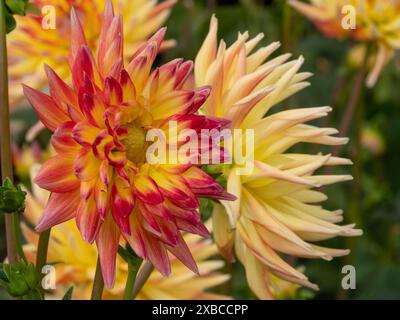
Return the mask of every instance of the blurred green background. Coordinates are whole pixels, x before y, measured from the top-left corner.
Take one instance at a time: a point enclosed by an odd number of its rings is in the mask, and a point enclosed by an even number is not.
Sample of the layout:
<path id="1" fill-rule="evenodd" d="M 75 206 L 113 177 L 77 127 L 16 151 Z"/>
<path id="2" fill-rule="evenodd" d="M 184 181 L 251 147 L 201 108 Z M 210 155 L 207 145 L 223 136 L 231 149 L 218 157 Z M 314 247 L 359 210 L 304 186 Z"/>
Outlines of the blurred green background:
<path id="1" fill-rule="evenodd" d="M 400 299 L 400 171 L 398 167 L 400 163 L 399 143 L 400 139 L 400 59 L 397 55 L 385 70 L 374 89 L 364 91 L 360 106 L 364 104 L 363 143 L 362 152 L 356 152 L 357 139 L 353 124 L 349 133 L 352 141 L 340 150 L 340 156 L 349 157 L 361 165 L 358 171 L 353 173 L 359 180 L 327 187 L 325 192 L 330 196 L 326 206 L 331 209 L 344 209 L 345 223 L 357 221 L 357 225 L 364 230 L 364 235 L 353 240 L 337 239 L 323 243 L 336 248 L 352 247 L 352 252 L 348 257 L 335 259 L 330 262 L 315 260 L 300 260 L 295 263 L 304 266 L 306 275 L 321 288 L 316 294 L 304 289 L 298 292 L 297 298 L 332 299 Z M 234 41 L 239 31 L 248 31 L 252 37 L 261 31 L 266 35 L 261 44 L 265 45 L 273 41 L 282 41 L 282 46 L 278 53 L 292 52 L 295 58 L 302 54 L 306 60 L 302 70 L 315 73 L 310 80 L 311 86 L 275 108 L 272 113 L 284 108 L 309 107 L 331 105 L 334 109 L 330 117 L 316 124 L 339 128 L 354 83 L 357 67 L 349 57 L 353 44 L 347 41 L 340 41 L 326 38 L 316 30 L 312 24 L 289 7 L 286 0 L 219 0 L 179 0 L 167 24 L 169 37 L 177 40 L 177 46 L 164 54 L 160 59 L 169 60 L 180 57 L 193 60 L 207 32 L 211 15 L 214 11 L 219 20 L 219 36 L 229 44 Z M 230 289 L 235 298 L 254 299 L 254 295 L 248 290 L 243 269 L 239 264 L 234 264 L 234 281 L 216 289 L 225 292 Z M 342 267 L 347 264 L 355 265 L 357 275 L 356 290 L 341 290 Z M 12 115 L 16 119 L 32 124 L 36 120 L 31 110 Z M 331 149 L 304 145 L 299 147 L 302 151 L 330 153 Z M 346 173 L 357 170 L 357 166 L 341 168 L 337 172 Z M 41 136 L 43 143 L 48 138 L 45 134 Z"/>

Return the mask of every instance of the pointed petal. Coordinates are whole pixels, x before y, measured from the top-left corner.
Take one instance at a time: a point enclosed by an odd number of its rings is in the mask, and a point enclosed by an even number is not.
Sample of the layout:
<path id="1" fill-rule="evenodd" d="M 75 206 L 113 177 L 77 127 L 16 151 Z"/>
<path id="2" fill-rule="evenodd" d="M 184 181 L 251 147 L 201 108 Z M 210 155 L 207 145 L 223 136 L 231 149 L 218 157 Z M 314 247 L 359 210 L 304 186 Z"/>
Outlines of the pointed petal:
<path id="1" fill-rule="evenodd" d="M 36 112 L 41 122 L 51 131 L 55 131 L 58 126 L 65 122 L 70 120 L 66 113 L 62 111 L 58 105 L 54 102 L 53 98 L 30 87 L 24 85 L 23 88 L 25 95 L 32 106 Z"/>
<path id="2" fill-rule="evenodd" d="M 54 226 L 69 220 L 75 217 L 77 208 L 81 199 L 78 190 L 70 193 L 53 193 L 50 197 L 45 209 L 42 215 L 37 224 L 36 229 L 37 232 L 42 232 Z"/>
<path id="3" fill-rule="evenodd" d="M 42 166 L 39 172 L 34 181 L 37 184 L 42 188 L 53 192 L 60 193 L 70 192 L 79 188 L 79 181 L 74 174 L 73 167 L 73 160 L 71 159 L 62 157 L 57 155 L 45 162 Z"/>
<path id="4" fill-rule="evenodd" d="M 91 197 L 86 201 L 82 200 L 79 205 L 77 211 L 76 218 L 76 222 L 82 236 L 82 237 L 86 242 L 91 243 L 94 241 L 101 225 L 101 220 L 96 207 L 95 202 L 93 197 Z"/>
<path id="5" fill-rule="evenodd" d="M 168 250 L 174 255 L 185 265 L 196 274 L 199 274 L 199 269 L 198 271 L 197 265 L 188 247 L 181 234 L 178 234 L 178 241 L 177 245 L 173 246 L 174 247 L 168 246 Z"/>
<path id="6" fill-rule="evenodd" d="M 117 254 L 120 233 L 117 226 L 113 220 L 111 215 L 109 215 L 104 222 L 101 227 L 96 238 L 96 244 L 98 249 L 104 281 L 106 288 L 110 289 L 114 286 Z"/>

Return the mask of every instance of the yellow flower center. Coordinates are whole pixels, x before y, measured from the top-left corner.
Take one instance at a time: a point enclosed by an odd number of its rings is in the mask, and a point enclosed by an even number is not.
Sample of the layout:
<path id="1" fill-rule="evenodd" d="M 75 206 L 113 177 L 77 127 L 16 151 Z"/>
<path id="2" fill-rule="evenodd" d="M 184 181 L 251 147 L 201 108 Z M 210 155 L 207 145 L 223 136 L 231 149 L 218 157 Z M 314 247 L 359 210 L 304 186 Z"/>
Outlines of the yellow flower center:
<path id="1" fill-rule="evenodd" d="M 126 149 L 126 155 L 129 160 L 135 164 L 139 164 L 145 162 L 146 158 L 146 151 L 148 147 L 148 143 L 146 140 L 146 130 L 142 127 L 134 123 L 130 123 L 126 125 L 128 131 L 127 135 L 122 142 Z"/>

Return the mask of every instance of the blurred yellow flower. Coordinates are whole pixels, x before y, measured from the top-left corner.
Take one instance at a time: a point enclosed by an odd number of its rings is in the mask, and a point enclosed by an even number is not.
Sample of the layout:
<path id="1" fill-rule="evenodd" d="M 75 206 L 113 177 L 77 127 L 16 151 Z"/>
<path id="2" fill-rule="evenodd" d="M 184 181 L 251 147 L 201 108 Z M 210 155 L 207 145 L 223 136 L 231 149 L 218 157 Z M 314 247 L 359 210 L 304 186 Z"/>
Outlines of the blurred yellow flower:
<path id="1" fill-rule="evenodd" d="M 373 154 L 376 156 L 380 156 L 381 155 L 385 152 L 386 146 L 385 141 L 382 135 L 376 130 L 370 127 L 365 127 L 362 131 L 361 138 L 361 142 L 363 146 Z"/>
<path id="2" fill-rule="evenodd" d="M 67 59 L 70 46 L 70 11 L 73 6 L 85 26 L 88 44 L 91 49 L 95 49 L 101 28 L 104 8 L 106 0 L 30 0 L 41 9 L 52 5 L 55 10 L 55 29 L 43 29 L 42 20 L 52 13 L 43 9 L 43 14 L 37 15 L 30 14 L 24 17 L 16 16 L 18 28 L 8 35 L 9 70 L 10 84 L 10 106 L 17 106 L 23 99 L 21 82 L 37 89 L 42 89 L 48 83 L 43 68 L 45 63 L 53 68 L 62 79 L 67 79 L 69 75 Z M 127 54 L 133 54 L 139 46 L 164 24 L 177 0 L 113 0 L 117 14 L 123 15 L 124 27 L 124 44 Z M 174 41 L 167 41 L 162 44 L 164 48 L 174 45 Z"/>
<path id="3" fill-rule="evenodd" d="M 308 18 L 327 36 L 337 38 L 351 37 L 353 40 L 361 42 L 373 42 L 377 47 L 376 61 L 367 79 L 367 86 L 373 88 L 383 68 L 393 56 L 394 50 L 400 49 L 400 0 L 311 0 L 309 4 L 303 2 L 298 0 L 290 0 L 291 5 Z M 351 14 L 347 6 L 353 6 L 355 15 L 355 24 L 354 28 L 350 28 L 344 27 L 343 23 L 348 15 L 349 18 Z"/>
<path id="4" fill-rule="evenodd" d="M 32 164 L 37 163 L 41 163 L 49 158 L 49 151 L 43 151 L 38 143 L 34 142 L 29 146 L 24 146 L 20 148 L 16 145 L 12 145 L 12 153 L 14 169 L 17 176 L 23 181 L 30 181 L 30 173 Z"/>
<path id="5" fill-rule="evenodd" d="M 239 176 L 237 165 L 221 167 L 227 182 L 227 191 L 236 196 L 237 200 L 230 203 L 225 201 L 214 207 L 213 220 L 214 238 L 224 256 L 231 261 L 236 256 L 245 267 L 249 286 L 259 298 L 268 299 L 274 297 L 276 283 L 275 277 L 315 289 L 316 285 L 310 283 L 306 276 L 286 262 L 279 253 L 298 257 L 330 259 L 348 254 L 350 250 L 340 250 L 321 247 L 310 243 L 339 236 L 359 236 L 362 231 L 354 229 L 354 225 L 336 225 L 343 219 L 341 210 L 329 211 L 319 204 L 328 198 L 324 193 L 313 188 L 353 179 L 350 175 L 319 175 L 314 173 L 323 166 L 350 165 L 350 160 L 320 154 L 312 155 L 288 151 L 295 145 L 302 142 L 326 145 L 342 145 L 348 142 L 347 138 L 334 137 L 338 130 L 330 128 L 319 128 L 305 123 L 325 116 L 331 111 L 331 107 L 303 108 L 271 113 L 270 109 L 309 85 L 305 80 L 312 74 L 299 71 L 304 61 L 303 57 L 289 62 L 290 54 L 280 55 L 273 59 L 267 60 L 280 47 L 278 42 L 252 52 L 262 38 L 262 33 L 250 40 L 248 33 L 239 34 L 237 41 L 228 48 L 223 40 L 218 44 L 217 32 L 218 26 L 217 18 L 212 17 L 210 30 L 195 60 L 195 85 L 210 85 L 212 89 L 210 96 L 201 110 L 208 116 L 224 117 L 232 121 L 233 128 L 254 130 L 254 161 L 253 173 Z"/>
<path id="6" fill-rule="evenodd" d="M 172 272 L 169 278 L 163 277 L 158 271 L 154 271 L 138 295 L 136 299 L 162 299 L 176 299 L 180 300 L 187 299 L 230 299 L 230 297 L 205 291 L 223 283 L 229 279 L 229 275 L 217 271 L 225 265 L 222 260 L 209 259 L 219 253 L 217 248 L 210 239 L 204 239 L 199 236 L 188 234 L 183 237 L 198 265 L 200 276 L 195 274 L 186 267 L 177 259 L 170 255 Z M 94 245 L 89 244 L 82 239 L 74 221 L 70 221 L 52 228 L 48 254 L 48 263 L 55 263 L 57 282 L 57 288 L 52 295 L 53 298 L 61 298 L 68 288 L 72 285 L 74 286 L 74 299 L 89 299 L 93 282 L 97 257 L 97 251 Z M 33 185 L 32 193 L 29 192 L 27 196 L 25 216 L 31 225 L 35 225 L 42 213 L 50 192 Z M 115 286 L 112 290 L 106 289 L 104 298 L 115 299 L 122 298 L 126 282 L 128 269 L 127 264 L 122 258 L 118 257 Z M 23 233 L 28 243 L 25 247 L 27 256 L 30 261 L 35 259 L 38 238 L 38 234 L 25 224 L 22 224 Z M 32 165 L 32 178 L 36 175 L 39 165 Z"/>

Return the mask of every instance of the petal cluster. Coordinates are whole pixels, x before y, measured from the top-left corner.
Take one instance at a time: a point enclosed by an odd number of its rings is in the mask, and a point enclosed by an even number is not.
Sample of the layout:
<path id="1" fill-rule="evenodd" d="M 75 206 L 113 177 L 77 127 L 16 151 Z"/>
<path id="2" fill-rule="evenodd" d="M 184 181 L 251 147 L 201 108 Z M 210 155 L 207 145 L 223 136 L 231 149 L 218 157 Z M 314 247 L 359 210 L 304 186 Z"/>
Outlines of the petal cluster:
<path id="1" fill-rule="evenodd" d="M 121 235 L 141 258 L 150 260 L 163 275 L 170 274 L 170 262 L 167 251 L 171 252 L 195 273 L 199 271 L 180 231 L 185 231 L 205 236 L 209 233 L 200 218 L 198 197 L 233 199 L 215 181 L 196 166 L 171 164 L 152 165 L 146 162 L 146 132 L 150 129 L 166 130 L 170 121 L 176 122 L 179 128 L 188 128 L 198 131 L 203 128 L 218 129 L 226 125 L 226 121 L 194 114 L 209 96 L 209 87 L 187 89 L 187 79 L 192 69 L 192 63 L 177 59 L 152 71 L 152 66 L 163 41 L 165 29 L 159 31 L 136 51 L 128 64 L 124 64 L 122 21 L 121 16 L 115 16 L 111 2 L 107 2 L 97 51 L 94 55 L 89 47 L 76 11 L 71 10 L 71 48 L 68 60 L 72 75 L 72 86 L 68 85 L 51 68 L 46 67 L 50 96 L 25 85 L 25 94 L 43 124 L 53 132 L 51 142 L 57 154 L 43 165 L 34 182 L 52 193 L 45 210 L 36 227 L 39 232 L 66 221 L 75 218 L 79 230 L 84 240 L 90 243 L 96 242 L 107 287 L 112 287 L 114 282 L 116 254 Z M 199 148 L 199 157 L 203 150 Z"/>
<path id="2" fill-rule="evenodd" d="M 206 290 L 215 287 L 228 280 L 230 276 L 217 271 L 225 264 L 220 260 L 210 260 L 211 257 L 217 254 L 218 250 L 216 246 L 212 244 L 210 239 L 203 239 L 195 235 L 185 234 L 184 239 L 188 245 L 199 267 L 200 275 L 195 275 L 190 271 L 177 259 L 170 255 L 172 273 L 170 277 L 164 278 L 157 271 L 153 271 L 149 279 L 139 293 L 136 299 L 160 300 L 167 299 L 171 300 L 192 299 L 226 299 L 231 297 L 206 292 Z M 72 283 L 74 287 L 74 299 L 90 299 L 92 285 L 94 277 L 96 261 L 96 250 L 94 246 L 83 241 L 74 222 L 70 221 L 55 227 L 52 231 L 49 244 L 48 259 L 49 263 L 55 263 L 57 279 L 57 289 L 52 295 L 56 298 L 61 298 Z M 28 193 L 25 216 L 29 223 L 33 225 L 38 221 L 49 196 L 48 192 L 37 187 L 32 193 Z M 105 296 L 112 299 L 121 299 L 125 288 L 128 267 L 126 262 L 118 257 L 116 276 L 116 282 L 114 288 L 105 292 Z M 23 233 L 28 242 L 24 247 L 29 260 L 35 260 L 38 239 L 38 235 L 23 223 Z M 37 170 L 37 165 L 33 165 L 32 176 Z"/>
<path id="3" fill-rule="evenodd" d="M 64 79 L 69 76 L 66 60 L 69 51 L 70 11 L 74 7 L 84 23 L 88 41 L 88 45 L 91 49 L 95 49 L 102 25 L 102 15 L 106 0 L 74 0 L 70 1 L 60 0 L 30 0 L 43 12 L 37 15 L 31 13 L 23 17 L 17 16 L 17 29 L 10 33 L 8 41 L 10 88 L 10 101 L 12 106 L 20 104 L 24 94 L 20 88 L 21 82 L 39 89 L 44 88 L 46 84 L 46 77 L 42 70 L 43 64 L 48 64 Z M 130 31 L 125 33 L 124 40 L 127 46 L 127 53 L 132 54 L 136 48 L 145 42 L 153 33 L 159 29 L 167 19 L 176 0 L 155 1 L 151 0 L 119 0 L 113 2 L 117 5 L 116 9 L 124 18 L 124 29 Z M 174 44 L 173 41 L 164 41 L 163 47 L 168 47 Z"/>
<path id="4" fill-rule="evenodd" d="M 308 18 L 328 37 L 341 38 L 350 37 L 356 41 L 365 42 L 374 42 L 378 47 L 374 66 L 367 80 L 367 85 L 370 87 L 374 86 L 383 68 L 392 57 L 394 50 L 400 49 L 400 0 L 387 0 L 383 1 L 379 0 L 335 0 L 329 1 L 311 0 L 310 4 L 297 0 L 290 0 L 292 6 Z M 344 26 L 345 15 L 355 13 L 355 22 L 356 24 L 354 28 L 348 28 Z M 355 9 L 351 13 L 347 8 Z"/>
<path id="5" fill-rule="evenodd" d="M 320 128 L 306 123 L 324 117 L 331 111 L 330 107 L 292 109 L 271 113 L 273 107 L 309 85 L 305 80 L 310 77 L 309 73 L 299 71 L 304 61 L 302 57 L 291 61 L 289 53 L 270 58 L 279 46 L 279 42 L 254 50 L 264 35 L 259 35 L 251 39 L 247 32 L 239 35 L 236 41 L 228 48 L 223 40 L 218 43 L 217 33 L 218 23 L 214 16 L 210 25 L 210 30 L 195 61 L 195 85 L 211 85 L 213 89 L 210 97 L 201 109 L 206 115 L 224 117 L 231 120 L 233 128 L 254 130 L 254 171 L 247 175 L 239 175 L 235 164 L 222 171 L 227 181 L 227 191 L 237 197 L 236 201 L 230 203 L 223 201 L 215 207 L 213 215 L 214 238 L 220 250 L 228 260 L 234 260 L 236 256 L 246 269 L 247 280 L 251 288 L 258 297 L 266 299 L 274 297 L 276 277 L 315 289 L 316 285 L 310 283 L 306 276 L 283 259 L 283 255 L 307 258 L 320 258 L 328 260 L 338 256 L 346 255 L 350 251 L 333 249 L 318 246 L 313 243 L 339 236 L 356 236 L 362 233 L 351 225 L 337 225 L 342 219 L 342 210 L 330 210 L 323 208 L 320 203 L 328 199 L 319 187 L 353 179 L 348 175 L 320 175 L 315 172 L 324 166 L 345 165 L 352 164 L 349 160 L 321 154 L 312 155 L 293 152 L 291 148 L 300 143 L 309 143 L 333 146 L 347 143 L 348 139 L 333 136 L 339 132 L 331 128 Z"/>

